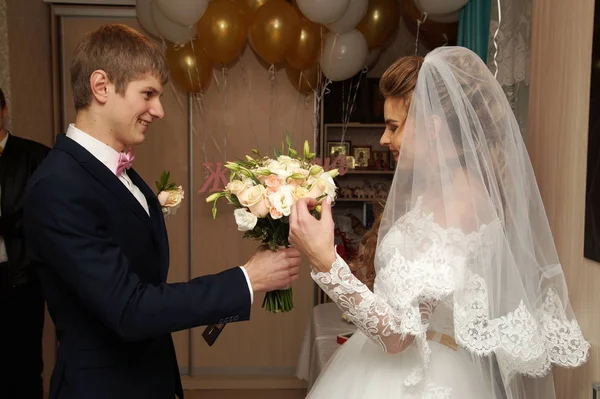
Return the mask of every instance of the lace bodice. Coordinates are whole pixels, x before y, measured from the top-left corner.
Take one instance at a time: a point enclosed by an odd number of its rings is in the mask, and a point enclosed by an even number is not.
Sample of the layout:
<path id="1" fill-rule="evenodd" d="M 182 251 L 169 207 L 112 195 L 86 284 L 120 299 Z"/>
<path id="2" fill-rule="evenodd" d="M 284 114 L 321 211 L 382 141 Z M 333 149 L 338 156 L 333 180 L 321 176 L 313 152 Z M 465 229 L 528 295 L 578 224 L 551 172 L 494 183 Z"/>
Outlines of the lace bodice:
<path id="1" fill-rule="evenodd" d="M 482 277 L 473 272 L 472 263 L 490 261 L 495 234 L 502 234 L 502 227 L 498 219 L 468 234 L 456 229 L 442 227 L 434 221 L 433 215 L 422 213 L 420 201 L 415 207 L 395 224 L 381 241 L 375 258 L 376 278 L 373 292 L 353 276 L 347 264 L 338 256 L 329 273 L 311 273 L 312 277 L 359 329 L 385 352 L 395 353 L 402 352 L 410 343 L 419 346 L 423 362 L 405 381 L 407 387 L 421 382 L 429 360 L 430 352 L 426 337 L 428 328 L 455 337 L 458 344 L 478 356 L 488 356 L 495 352 L 500 367 L 509 375 L 517 372 L 533 376 L 543 376 L 549 371 L 552 363 L 568 367 L 578 366 L 586 361 L 589 349 L 575 320 L 567 320 L 558 296 L 550 290 L 538 310 L 533 312 L 523 303 L 501 317 L 491 318 L 489 313 L 486 283 Z"/>

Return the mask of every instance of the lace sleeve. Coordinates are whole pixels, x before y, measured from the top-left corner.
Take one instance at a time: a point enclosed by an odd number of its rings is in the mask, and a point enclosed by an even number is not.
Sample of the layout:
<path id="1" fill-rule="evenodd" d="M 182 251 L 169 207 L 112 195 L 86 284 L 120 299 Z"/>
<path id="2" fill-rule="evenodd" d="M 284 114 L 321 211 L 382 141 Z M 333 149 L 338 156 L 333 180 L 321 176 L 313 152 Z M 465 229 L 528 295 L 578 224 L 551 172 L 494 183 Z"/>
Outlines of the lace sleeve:
<path id="1" fill-rule="evenodd" d="M 390 353 L 399 353 L 408 347 L 413 341 L 413 336 L 422 333 L 421 313 L 410 308 L 403 312 L 397 311 L 382 298 L 373 293 L 369 288 L 355 277 L 344 260 L 337 255 L 337 259 L 333 264 L 329 273 L 320 272 L 316 273 L 312 272 L 311 277 L 327 294 L 356 326 L 360 330 L 384 351 Z"/>

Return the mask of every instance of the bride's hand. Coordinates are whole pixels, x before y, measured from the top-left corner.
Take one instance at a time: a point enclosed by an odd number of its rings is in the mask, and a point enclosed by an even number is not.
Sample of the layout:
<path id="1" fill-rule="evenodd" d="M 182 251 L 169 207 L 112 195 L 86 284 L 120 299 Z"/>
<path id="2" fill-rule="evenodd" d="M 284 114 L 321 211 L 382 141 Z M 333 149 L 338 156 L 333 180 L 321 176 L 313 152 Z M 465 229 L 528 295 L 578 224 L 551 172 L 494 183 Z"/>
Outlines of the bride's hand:
<path id="1" fill-rule="evenodd" d="M 312 198 L 304 198 L 297 201 L 292 207 L 289 219 L 290 226 L 289 233 L 289 240 L 292 245 L 306 256 L 311 264 L 312 268 L 321 272 L 329 272 L 332 264 L 336 259 L 334 244 L 334 224 L 331 212 L 331 202 L 328 196 L 326 201 L 322 201 L 321 208 L 321 217 L 319 221 L 310 214 L 310 210 L 314 209 L 318 204 L 316 200 Z"/>

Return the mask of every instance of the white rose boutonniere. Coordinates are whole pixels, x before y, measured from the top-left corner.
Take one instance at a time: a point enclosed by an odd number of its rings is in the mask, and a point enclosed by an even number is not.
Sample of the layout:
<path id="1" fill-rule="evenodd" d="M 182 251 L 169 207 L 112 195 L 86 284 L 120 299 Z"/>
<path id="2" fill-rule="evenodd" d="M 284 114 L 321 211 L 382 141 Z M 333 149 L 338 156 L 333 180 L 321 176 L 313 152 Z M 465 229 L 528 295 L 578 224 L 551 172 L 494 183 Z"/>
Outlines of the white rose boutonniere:
<path id="1" fill-rule="evenodd" d="M 182 201 L 184 198 L 184 191 L 181 185 L 178 185 L 170 181 L 170 171 L 163 171 L 160 181 L 155 182 L 158 190 L 158 200 L 161 206 L 164 217 L 175 214 Z"/>

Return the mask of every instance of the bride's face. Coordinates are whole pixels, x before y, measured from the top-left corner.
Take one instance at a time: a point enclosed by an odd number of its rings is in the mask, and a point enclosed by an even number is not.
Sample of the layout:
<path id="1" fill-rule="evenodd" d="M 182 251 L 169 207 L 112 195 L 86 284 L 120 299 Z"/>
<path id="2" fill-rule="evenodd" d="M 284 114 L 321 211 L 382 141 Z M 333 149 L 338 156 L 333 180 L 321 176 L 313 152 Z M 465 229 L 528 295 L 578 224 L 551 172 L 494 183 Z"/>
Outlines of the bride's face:
<path id="1" fill-rule="evenodd" d="M 392 98 L 386 98 L 384 105 L 384 115 L 386 123 L 385 130 L 380 140 L 380 145 L 388 147 L 393 156 L 398 168 L 405 169 L 411 168 L 414 162 L 414 151 L 413 147 L 414 137 L 414 123 L 407 118 L 408 112 L 408 108 L 404 99 Z M 402 148 L 402 158 L 398 157 Z"/>

